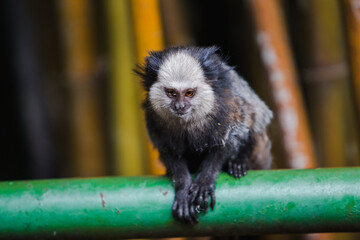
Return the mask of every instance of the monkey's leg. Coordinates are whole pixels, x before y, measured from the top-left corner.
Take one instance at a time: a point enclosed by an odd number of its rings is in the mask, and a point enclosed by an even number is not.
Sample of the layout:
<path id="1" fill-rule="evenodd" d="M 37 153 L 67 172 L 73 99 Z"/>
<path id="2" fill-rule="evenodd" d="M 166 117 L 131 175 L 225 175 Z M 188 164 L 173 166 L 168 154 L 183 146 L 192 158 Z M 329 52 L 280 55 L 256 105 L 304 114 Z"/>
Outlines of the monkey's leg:
<path id="1" fill-rule="evenodd" d="M 228 165 L 228 173 L 236 178 L 240 178 L 241 177 L 246 176 L 247 171 L 249 168 L 249 163 L 253 150 L 254 143 L 252 139 L 250 139 L 242 145 L 238 153 L 234 156 L 230 157 L 227 163 Z"/>
<path id="2" fill-rule="evenodd" d="M 192 208 L 199 209 L 203 203 L 203 207 L 205 214 L 209 205 L 209 196 L 211 201 L 210 204 L 211 209 L 214 209 L 215 203 L 215 192 L 214 194 L 215 186 L 215 182 L 223 164 L 225 161 L 225 151 L 219 148 L 215 151 L 212 151 L 202 162 L 199 169 L 198 173 L 190 187 L 189 192 L 189 197 L 190 203 Z"/>
<path id="3" fill-rule="evenodd" d="M 228 173 L 236 178 L 242 177 L 246 175 L 247 170 L 252 169 L 269 169 L 271 166 L 272 157 L 271 156 L 271 142 L 267 135 L 266 131 L 260 132 L 262 133 L 253 134 L 245 144 L 241 148 L 239 154 L 236 158 L 231 158 L 228 162 Z"/>
<path id="4" fill-rule="evenodd" d="M 271 167 L 272 162 L 271 147 L 271 142 L 265 130 L 262 133 L 254 135 L 253 139 L 254 143 L 253 151 L 252 152 L 249 167 L 249 169 L 270 169 Z"/>
<path id="5" fill-rule="evenodd" d="M 237 159 L 233 159 L 235 160 L 229 160 L 228 163 L 228 173 L 234 177 L 236 178 L 240 178 L 244 176 L 246 176 L 247 172 L 248 169 L 247 164 L 248 159 L 240 161 Z"/>
<path id="6" fill-rule="evenodd" d="M 160 152 L 160 155 L 169 175 L 171 176 L 175 192 L 175 198 L 172 207 L 172 213 L 175 219 L 193 224 L 199 221 L 194 207 L 189 204 L 188 195 L 189 188 L 191 183 L 191 177 L 186 162 L 180 157 L 171 156 L 165 152 Z"/>

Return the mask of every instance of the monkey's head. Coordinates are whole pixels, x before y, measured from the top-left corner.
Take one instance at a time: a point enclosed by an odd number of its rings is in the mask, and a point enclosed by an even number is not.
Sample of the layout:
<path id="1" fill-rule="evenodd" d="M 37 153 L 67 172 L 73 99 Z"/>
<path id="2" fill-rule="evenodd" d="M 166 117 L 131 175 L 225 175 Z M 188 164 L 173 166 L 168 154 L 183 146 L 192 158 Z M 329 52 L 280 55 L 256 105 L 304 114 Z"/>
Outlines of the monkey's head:
<path id="1" fill-rule="evenodd" d="M 144 86 L 148 93 L 148 99 L 155 112 L 161 117 L 166 120 L 179 119 L 187 122 L 204 120 L 214 109 L 216 100 L 216 93 L 214 89 L 215 82 L 218 80 L 222 62 L 216 52 L 218 47 L 200 48 L 174 47 L 163 51 L 155 52 L 150 52 L 150 56 L 146 58 L 146 62 L 144 67 L 136 72 L 141 75 L 144 80 Z"/>

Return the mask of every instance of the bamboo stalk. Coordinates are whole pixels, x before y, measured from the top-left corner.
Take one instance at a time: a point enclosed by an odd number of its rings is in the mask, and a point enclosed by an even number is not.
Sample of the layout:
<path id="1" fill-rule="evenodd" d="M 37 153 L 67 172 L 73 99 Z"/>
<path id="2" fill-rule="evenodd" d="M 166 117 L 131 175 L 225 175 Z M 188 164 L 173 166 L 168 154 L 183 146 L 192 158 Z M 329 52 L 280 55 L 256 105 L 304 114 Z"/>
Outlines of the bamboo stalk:
<path id="1" fill-rule="evenodd" d="M 16 130 L 21 134 L 12 133 L 4 138 L 7 143 L 9 137 L 15 140 L 16 146 L 10 146 L 16 151 L 22 152 L 19 156 L 22 160 L 14 159 L 18 163 L 22 163 L 22 166 L 16 166 L 15 171 L 21 173 L 14 177 L 21 178 L 25 176 L 32 178 L 46 178 L 55 176 L 55 164 L 54 157 L 55 155 L 53 137 L 51 133 L 51 126 L 49 120 L 46 92 L 44 86 L 45 79 L 43 73 L 44 64 L 42 64 L 37 38 L 38 30 L 30 11 L 29 2 L 25 1 L 4 1 L 2 6 L 6 12 L 4 15 L 5 25 L 9 24 L 9 37 L 11 41 L 9 52 L 12 56 L 5 60 L 11 62 L 11 71 L 14 71 L 13 79 L 8 79 L 5 77 L 3 81 L 14 81 L 14 90 L 17 100 L 10 104 L 9 99 L 5 97 L 6 105 L 17 108 L 13 111 L 18 112 L 19 122 Z M 5 131 L 7 134 L 7 126 L 5 125 Z M 10 171 L 6 174 L 13 174 Z M 12 125 L 17 123 L 11 122 Z M 5 114 L 5 118 L 9 117 Z M 21 146 L 23 143 L 25 147 Z M 15 138 L 20 137 L 20 139 Z"/>
<path id="2" fill-rule="evenodd" d="M 28 6 L 36 28 L 37 51 L 40 56 L 40 60 L 42 68 L 41 70 L 44 80 L 42 83 L 45 94 L 47 109 L 49 116 L 48 120 L 51 126 L 51 130 L 54 141 L 54 151 L 55 153 L 53 158 L 56 162 L 56 166 L 57 176 L 69 176 L 68 166 L 71 161 L 69 155 L 69 146 L 67 145 L 69 138 L 69 123 L 68 88 L 67 89 L 68 83 L 64 81 L 64 70 L 60 40 L 60 31 L 57 12 L 58 10 L 56 1 L 32 1 Z"/>
<path id="3" fill-rule="evenodd" d="M 356 110 L 357 116 L 358 127 L 358 131 L 360 127 L 359 121 L 360 123 L 360 0 L 342 0 L 343 13 L 345 22 L 347 37 L 348 54 L 351 72 L 352 74 L 351 78 L 352 80 L 353 92 L 355 96 L 355 104 L 357 108 Z"/>
<path id="4" fill-rule="evenodd" d="M 69 0 L 58 1 L 63 34 L 63 39 L 65 50 L 65 65 L 70 88 L 71 114 L 72 133 L 73 137 L 71 142 L 73 153 L 73 174 L 77 176 L 99 176 L 105 174 L 103 137 L 100 126 L 98 93 L 97 95 L 94 78 L 96 61 L 95 57 L 95 47 L 91 10 L 92 5 L 87 0 L 79 0 L 75 1 Z"/>
<path id="5" fill-rule="evenodd" d="M 275 105 L 275 111 L 279 121 L 282 140 L 288 165 L 293 168 L 312 168 L 316 166 L 315 158 L 309 129 L 303 102 L 296 76 L 293 59 L 290 49 L 282 16 L 279 5 L 279 1 L 275 0 L 264 1 L 260 0 L 250 0 L 248 2 L 254 22 L 256 41 L 260 52 L 262 64 L 265 68 L 267 73 L 267 80 L 269 83 Z"/>
<path id="6" fill-rule="evenodd" d="M 137 62 L 143 63 L 148 51 L 153 51 L 160 50 L 164 47 L 163 38 L 162 28 L 159 9 L 159 5 L 157 0 L 131 0 L 131 8 L 133 16 L 133 20 L 135 37 L 135 44 L 137 56 Z M 160 162 L 158 153 L 149 141 L 147 149 L 148 149 L 150 168 L 150 172 L 153 174 L 165 174 L 165 169 Z M 145 133 L 145 125 L 143 125 L 142 129 Z"/>
<path id="7" fill-rule="evenodd" d="M 109 38 L 110 53 L 112 63 L 111 76 L 111 89 L 113 118 L 115 134 L 115 168 L 117 174 L 126 175 L 139 175 L 144 173 L 144 149 L 143 151 L 140 123 L 141 114 L 140 111 L 140 103 L 138 95 L 138 86 L 136 82 L 135 76 L 132 71 L 135 64 L 135 57 L 133 39 L 133 33 L 131 27 L 131 16 L 129 12 L 130 8 L 129 1 L 107 0 L 105 2 L 106 8 Z"/>

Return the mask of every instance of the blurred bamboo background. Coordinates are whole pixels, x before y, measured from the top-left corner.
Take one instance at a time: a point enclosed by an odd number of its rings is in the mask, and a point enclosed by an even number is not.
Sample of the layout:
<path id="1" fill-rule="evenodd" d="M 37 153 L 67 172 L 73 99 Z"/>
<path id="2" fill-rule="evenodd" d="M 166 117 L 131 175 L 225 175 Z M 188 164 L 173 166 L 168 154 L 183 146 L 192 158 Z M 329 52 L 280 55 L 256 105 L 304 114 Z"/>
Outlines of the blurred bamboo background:
<path id="1" fill-rule="evenodd" d="M 68 177 L 90 177 L 112 175 L 164 174 L 165 170 L 158 159 L 158 155 L 147 138 L 141 104 L 144 95 L 139 79 L 132 71 L 136 64 L 142 64 L 147 52 L 174 45 L 219 46 L 228 61 L 250 84 L 275 113 L 275 118 L 269 130 L 272 137 L 274 161 L 274 168 L 301 168 L 355 166 L 360 165 L 360 0 L 225 0 L 219 1 L 177 0 L 4 0 L 0 2 L 4 75 L 3 100 L 5 108 L 3 130 L 5 143 L 0 172 L 0 180 L 30 179 Z M 273 236 L 274 239 L 360 239 L 358 234 L 317 234 L 304 236 Z"/>

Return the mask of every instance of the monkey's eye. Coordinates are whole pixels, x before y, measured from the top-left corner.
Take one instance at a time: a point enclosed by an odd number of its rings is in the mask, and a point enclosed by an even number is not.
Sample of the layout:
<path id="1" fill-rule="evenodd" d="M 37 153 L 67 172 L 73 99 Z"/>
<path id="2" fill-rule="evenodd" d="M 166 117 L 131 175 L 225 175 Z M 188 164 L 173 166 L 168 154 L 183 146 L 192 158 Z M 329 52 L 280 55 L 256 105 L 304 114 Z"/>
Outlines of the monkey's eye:
<path id="1" fill-rule="evenodd" d="M 196 90 L 194 89 L 189 89 L 185 92 L 185 96 L 188 97 L 192 98 L 195 94 Z"/>
<path id="2" fill-rule="evenodd" d="M 167 96 L 170 98 L 173 98 L 177 96 L 177 94 L 175 90 L 171 89 L 166 89 L 165 91 Z"/>

